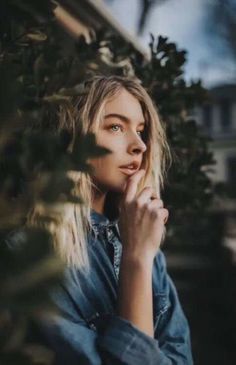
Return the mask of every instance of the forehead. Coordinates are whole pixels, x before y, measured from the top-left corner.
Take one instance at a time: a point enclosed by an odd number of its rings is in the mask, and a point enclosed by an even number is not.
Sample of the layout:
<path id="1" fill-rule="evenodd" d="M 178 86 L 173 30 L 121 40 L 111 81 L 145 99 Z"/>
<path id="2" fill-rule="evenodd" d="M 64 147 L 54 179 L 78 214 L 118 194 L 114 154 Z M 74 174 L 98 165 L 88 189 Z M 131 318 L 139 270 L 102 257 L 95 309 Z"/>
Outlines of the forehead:
<path id="1" fill-rule="evenodd" d="M 112 113 L 115 114 L 121 114 L 131 120 L 140 121 L 138 122 L 144 121 L 144 118 L 142 109 L 140 103 L 137 98 L 136 98 L 126 90 L 125 89 L 121 89 L 114 97 L 105 104 L 104 110 L 104 114 L 107 115 Z"/>

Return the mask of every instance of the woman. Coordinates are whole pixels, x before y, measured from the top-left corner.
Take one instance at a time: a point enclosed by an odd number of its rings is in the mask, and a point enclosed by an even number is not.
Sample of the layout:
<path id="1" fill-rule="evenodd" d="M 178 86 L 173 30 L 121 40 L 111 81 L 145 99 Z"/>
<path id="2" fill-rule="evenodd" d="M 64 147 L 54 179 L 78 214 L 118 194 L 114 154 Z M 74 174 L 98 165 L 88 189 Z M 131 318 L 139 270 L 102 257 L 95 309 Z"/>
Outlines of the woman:
<path id="1" fill-rule="evenodd" d="M 52 298 L 60 310 L 60 314 L 43 320 L 39 326 L 42 341 L 54 351 L 56 364 L 116 365 L 120 364 L 137 365 L 192 364 L 189 331 L 187 322 L 180 305 L 174 285 L 167 274 L 165 260 L 160 248 L 164 233 L 164 227 L 168 217 L 168 212 L 163 206 L 160 193 L 169 152 L 164 131 L 150 97 L 138 82 L 117 76 L 104 77 L 97 76 L 85 84 L 84 92 L 75 100 L 71 113 L 61 110 L 58 131 L 65 129 L 73 133 L 75 137 L 91 132 L 95 133 L 97 144 L 111 151 L 102 157 L 90 158 L 88 162 L 92 167 L 92 173 L 77 173 L 77 193 L 84 199 L 84 204 L 76 206 L 66 205 L 60 226 L 53 229 L 55 249 L 67 264 L 64 283 L 52 293 Z M 39 224 L 47 208 L 38 205 L 29 218 L 29 224 Z M 70 147 L 73 150 L 73 141 Z"/>

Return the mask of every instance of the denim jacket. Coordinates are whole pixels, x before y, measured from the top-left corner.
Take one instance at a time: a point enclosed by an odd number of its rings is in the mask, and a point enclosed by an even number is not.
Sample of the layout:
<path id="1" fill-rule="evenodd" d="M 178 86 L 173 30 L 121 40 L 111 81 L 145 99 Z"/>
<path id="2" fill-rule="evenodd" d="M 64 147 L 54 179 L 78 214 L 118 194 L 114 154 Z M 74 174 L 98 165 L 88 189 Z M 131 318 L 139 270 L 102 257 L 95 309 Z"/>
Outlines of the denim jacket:
<path id="1" fill-rule="evenodd" d="M 122 250 L 117 221 L 109 221 L 107 217 L 92 211 L 91 215 L 93 230 L 89 237 L 88 244 L 89 257 L 91 269 L 87 274 L 72 268 L 66 267 L 64 281 L 52 294 L 52 299 L 60 311 L 58 315 L 49 320 L 41 322 L 39 326 L 42 343 L 50 347 L 55 352 L 55 364 L 88 365 L 192 365 L 192 360 L 189 329 L 187 321 L 180 304 L 175 287 L 166 270 L 166 263 L 163 253 L 159 251 L 154 261 L 153 272 L 153 317 L 155 333 L 153 338 L 144 333 L 129 321 L 117 316 L 117 292 L 120 260 Z"/>

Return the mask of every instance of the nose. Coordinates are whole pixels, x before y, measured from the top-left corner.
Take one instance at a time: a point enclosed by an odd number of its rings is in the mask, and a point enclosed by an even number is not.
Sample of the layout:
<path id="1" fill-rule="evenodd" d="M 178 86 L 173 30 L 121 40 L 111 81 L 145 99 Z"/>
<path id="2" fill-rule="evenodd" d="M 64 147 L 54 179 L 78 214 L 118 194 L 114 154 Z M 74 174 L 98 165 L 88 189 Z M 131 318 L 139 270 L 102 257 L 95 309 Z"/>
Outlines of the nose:
<path id="1" fill-rule="evenodd" d="M 128 152 L 133 155 L 133 154 L 137 154 L 137 155 L 145 152 L 147 148 L 146 145 L 142 139 L 135 133 L 134 137 L 130 140 L 130 142 L 128 146 Z"/>

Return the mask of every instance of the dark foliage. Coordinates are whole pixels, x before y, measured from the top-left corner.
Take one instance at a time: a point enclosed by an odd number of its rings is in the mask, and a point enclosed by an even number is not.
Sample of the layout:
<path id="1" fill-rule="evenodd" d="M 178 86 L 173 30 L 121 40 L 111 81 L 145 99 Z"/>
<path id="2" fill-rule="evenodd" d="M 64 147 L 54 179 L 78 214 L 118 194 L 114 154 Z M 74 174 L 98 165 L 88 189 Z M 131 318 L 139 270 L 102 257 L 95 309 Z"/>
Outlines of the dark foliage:
<path id="1" fill-rule="evenodd" d="M 168 244 L 197 244 L 209 238 L 208 208 L 212 198 L 212 186 L 205 172 L 207 166 L 212 164 L 212 157 L 207 148 L 207 141 L 197 128 L 195 121 L 189 118 L 192 108 L 204 100 L 205 92 L 201 85 L 200 81 L 187 85 L 183 77 L 183 68 L 186 58 L 186 52 L 178 50 L 175 44 L 162 37 L 156 39 L 152 35 L 150 45 L 151 57 L 149 61 L 118 36 L 105 29 L 98 32 L 94 41 L 88 45 L 83 38 L 74 40 L 55 22 L 52 10 L 48 1 L 11 0 L 1 2 L 0 69 L 0 204 L 1 208 L 0 219 L 1 240 L 0 253 L 0 364 L 31 364 L 41 355 L 41 364 L 50 364 L 53 356 L 45 350 L 28 344 L 24 339 L 29 319 L 37 315 L 39 308 L 49 306 L 48 289 L 57 283 L 61 276 L 63 265 L 51 252 L 51 236 L 43 230 L 18 230 L 24 223 L 27 212 L 35 201 L 40 199 L 50 203 L 57 202 L 71 202 L 80 204 L 81 200 L 73 195 L 73 182 L 67 175 L 68 170 L 88 171 L 89 167 L 86 162 L 89 156 L 103 154 L 109 152 L 96 146 L 94 136 L 90 135 L 82 140 L 76 142 L 75 153 L 67 153 L 67 147 L 71 137 L 66 130 L 59 134 L 51 133 L 50 129 L 57 116 L 60 105 L 69 103 L 69 97 L 83 93 L 83 82 L 90 76 L 96 74 L 116 74 L 139 78 L 158 106 L 173 151 L 174 163 L 169 172 L 168 182 L 164 193 L 164 199 L 171 210 L 171 214 L 167 238 Z M 42 181 L 36 178 L 40 174 L 48 177 Z M 4 243 L 7 235 L 9 244 Z"/>

